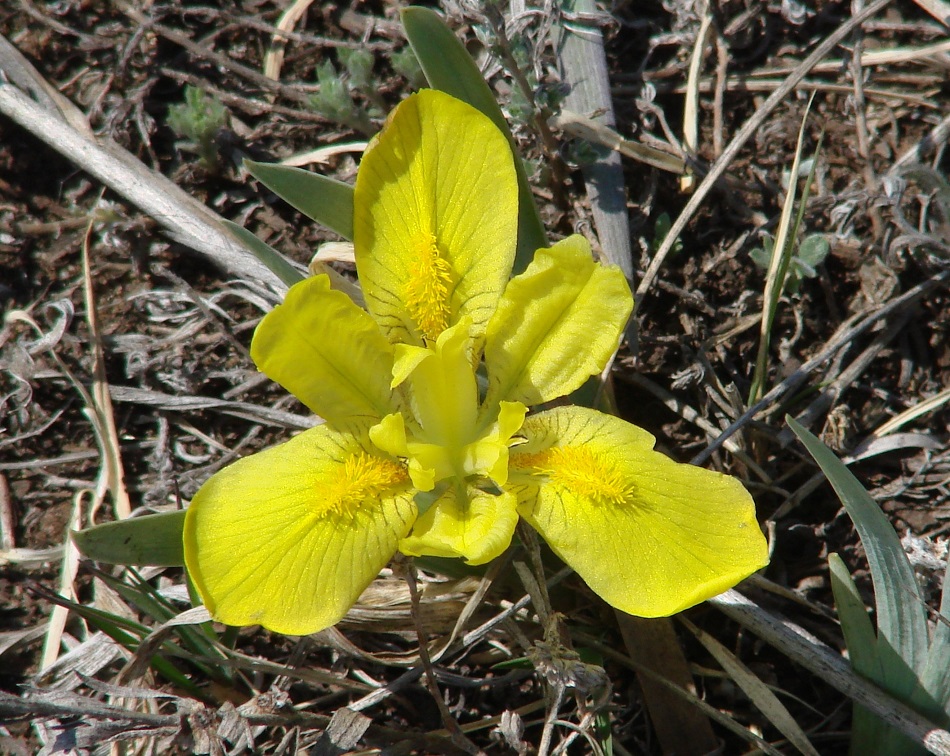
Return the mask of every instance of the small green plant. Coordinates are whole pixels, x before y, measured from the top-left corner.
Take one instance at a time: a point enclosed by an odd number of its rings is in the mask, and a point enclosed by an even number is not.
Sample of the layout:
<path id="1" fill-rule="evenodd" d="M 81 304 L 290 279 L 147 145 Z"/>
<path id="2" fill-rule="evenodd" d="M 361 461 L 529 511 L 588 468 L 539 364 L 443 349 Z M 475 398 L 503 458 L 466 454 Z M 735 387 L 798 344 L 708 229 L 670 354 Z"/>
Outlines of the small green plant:
<path id="1" fill-rule="evenodd" d="M 170 107 L 167 121 L 170 128 L 180 137 L 187 140 L 183 147 L 198 154 L 202 165 L 210 171 L 216 171 L 219 164 L 219 156 L 215 141 L 215 133 L 228 123 L 228 111 L 222 103 L 199 88 L 188 85 L 184 91 L 184 103 Z"/>
<path id="2" fill-rule="evenodd" d="M 326 60 L 317 67 L 316 74 L 319 91 L 310 96 L 310 105 L 316 112 L 330 120 L 370 136 L 375 130 L 369 115 L 355 100 L 340 72 L 332 61 Z"/>
<path id="3" fill-rule="evenodd" d="M 818 277 L 817 268 L 825 259 L 830 251 L 830 245 L 826 237 L 820 234 L 810 234 L 803 239 L 797 250 L 791 255 L 784 285 L 784 292 L 793 296 L 798 294 L 804 279 Z M 763 246 L 751 250 L 749 254 L 756 266 L 765 271 L 769 270 L 774 248 L 774 240 L 770 237 L 764 237 Z"/>
<path id="4" fill-rule="evenodd" d="M 671 228 L 671 219 L 668 213 L 664 212 L 658 215 L 654 224 L 654 236 L 652 246 L 653 252 L 656 252 L 665 240 Z M 670 255 L 678 255 L 683 249 L 683 245 L 682 241 L 678 239 L 674 244 Z"/>
<path id="5" fill-rule="evenodd" d="M 319 91 L 310 98 L 311 107 L 326 118 L 369 136 L 377 131 L 371 117 L 380 117 L 388 109 L 374 82 L 375 55 L 365 49 L 351 48 L 341 48 L 337 53 L 339 66 L 328 60 L 319 65 L 316 72 Z M 368 110 L 359 104 L 356 95 L 360 96 L 370 103 Z M 408 64 L 403 55 L 399 61 Z M 412 79 L 418 78 L 413 72 Z M 416 69 L 421 70 L 416 62 Z"/>
<path id="6" fill-rule="evenodd" d="M 390 61 L 393 69 L 396 73 L 404 78 L 412 89 L 418 89 L 426 86 L 427 82 L 426 78 L 418 59 L 410 47 L 407 46 L 402 49 L 391 54 Z"/>
<path id="7" fill-rule="evenodd" d="M 374 56 L 369 50 L 353 48 L 340 48 L 337 54 L 341 64 L 348 74 L 350 87 L 355 90 L 366 91 L 374 88 L 373 77 Z"/>

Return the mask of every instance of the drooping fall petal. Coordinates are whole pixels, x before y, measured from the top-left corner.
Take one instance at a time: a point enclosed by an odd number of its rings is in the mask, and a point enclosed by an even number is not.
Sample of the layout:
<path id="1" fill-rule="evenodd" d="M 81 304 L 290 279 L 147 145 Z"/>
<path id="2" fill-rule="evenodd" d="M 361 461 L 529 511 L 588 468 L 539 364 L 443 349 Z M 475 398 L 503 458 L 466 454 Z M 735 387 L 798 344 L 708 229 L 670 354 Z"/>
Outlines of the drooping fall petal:
<path id="1" fill-rule="evenodd" d="M 518 520 L 515 497 L 506 491 L 494 496 L 473 486 L 459 483 L 449 486 L 439 499 L 418 518 L 411 534 L 399 542 L 399 551 L 410 556 L 460 557 L 473 565 L 484 564 L 503 553 L 510 543 Z"/>
<path id="2" fill-rule="evenodd" d="M 359 308 L 342 292 L 331 290 L 328 276 L 321 275 L 301 281 L 289 290 L 284 301 L 265 317 L 256 329 L 251 347 L 251 355 L 260 370 L 293 394 L 311 410 L 338 428 L 351 421 L 378 420 L 390 411 L 391 395 L 390 381 L 393 363 L 393 349 L 369 314 Z"/>
<path id="3" fill-rule="evenodd" d="M 520 513 L 566 563 L 573 567 L 591 588 L 612 606 L 634 615 L 651 617 L 671 615 L 725 590 L 768 563 L 767 545 L 756 521 L 753 500 L 736 478 L 676 462 L 653 450 L 654 438 L 647 432 L 617 418 L 584 408 L 563 406 L 528 418 L 521 429 L 528 442 L 512 451 L 509 489 L 518 496 Z"/>
<path id="4" fill-rule="evenodd" d="M 485 358 L 490 381 L 485 407 L 505 399 L 535 405 L 563 396 L 578 388 L 591 376 L 601 371 L 617 347 L 620 333 L 630 314 L 633 302 L 627 282 L 619 268 L 600 265 L 593 260 L 589 244 L 582 236 L 574 235 L 547 249 L 538 250 L 526 271 L 509 282 L 496 313 L 488 325 Z"/>
<path id="5" fill-rule="evenodd" d="M 388 456 L 380 455 L 366 439 L 322 426 L 299 434 L 287 442 L 241 460 L 215 474 L 197 491 L 187 512 L 184 535 L 185 558 L 189 573 L 213 618 L 230 625 L 260 624 L 279 633 L 298 635 L 315 632 L 338 622 L 396 551 L 398 541 L 408 533 L 416 517 L 412 486 L 404 466 Z"/>
<path id="6" fill-rule="evenodd" d="M 354 196 L 354 242 L 358 272 L 368 306 L 392 342 L 418 345 L 434 342 L 441 332 L 467 314 L 472 318 L 470 353 L 479 350 L 487 321 L 493 312 L 512 268 L 517 237 L 517 182 L 510 145 L 494 124 L 476 109 L 439 91 L 425 90 L 411 96 L 398 106 L 364 155 L 358 173 Z"/>

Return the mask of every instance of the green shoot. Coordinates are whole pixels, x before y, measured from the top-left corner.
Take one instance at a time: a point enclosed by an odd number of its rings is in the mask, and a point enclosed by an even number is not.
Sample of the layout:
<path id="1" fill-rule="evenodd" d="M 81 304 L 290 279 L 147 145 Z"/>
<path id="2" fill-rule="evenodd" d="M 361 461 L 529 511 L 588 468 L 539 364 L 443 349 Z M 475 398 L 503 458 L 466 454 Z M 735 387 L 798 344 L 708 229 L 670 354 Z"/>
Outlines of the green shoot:
<path id="1" fill-rule="evenodd" d="M 350 91 L 333 62 L 326 60 L 317 67 L 316 74 L 319 91 L 310 96 L 310 105 L 319 114 L 330 120 L 368 136 L 374 133 L 375 129 L 367 112 L 355 102 Z"/>
<path id="2" fill-rule="evenodd" d="M 427 83 L 422 67 L 411 47 L 407 46 L 402 49 L 391 54 L 390 61 L 394 71 L 406 80 L 411 89 L 416 90 L 425 87 Z"/>
<path id="3" fill-rule="evenodd" d="M 189 85 L 184 88 L 184 103 L 170 107 L 167 121 L 170 128 L 187 142 L 182 146 L 198 154 L 201 163 L 208 171 L 217 171 L 219 164 L 219 156 L 215 141 L 215 133 L 228 123 L 228 113 L 223 104 L 200 89 Z"/>
<path id="4" fill-rule="evenodd" d="M 664 211 L 658 215 L 654 224 L 654 238 L 651 246 L 654 253 L 661 245 L 668 235 L 672 225 L 670 215 Z M 682 241 L 678 239 L 674 244 L 670 255 L 677 255 L 682 251 L 683 247 Z"/>
<path id="5" fill-rule="evenodd" d="M 763 308 L 756 364 L 748 402 L 752 406 L 763 394 L 768 368 L 771 333 L 780 297 L 785 285 L 795 240 L 801 225 L 818 159 L 812 160 L 811 169 L 805 183 L 800 205 L 793 221 L 798 179 L 804 143 L 808 108 L 800 130 L 788 188 L 769 265 L 763 299 Z M 815 155 L 820 151 L 820 139 Z"/>
<path id="6" fill-rule="evenodd" d="M 784 293 L 794 296 L 798 294 L 805 278 L 810 279 L 818 276 L 817 268 L 824 260 L 830 252 L 830 245 L 826 237 L 820 234 L 812 234 L 805 237 L 790 259 L 784 287 Z M 767 236 L 763 241 L 763 246 L 750 251 L 750 256 L 757 267 L 763 270 L 768 271 L 774 248 L 774 240 Z"/>

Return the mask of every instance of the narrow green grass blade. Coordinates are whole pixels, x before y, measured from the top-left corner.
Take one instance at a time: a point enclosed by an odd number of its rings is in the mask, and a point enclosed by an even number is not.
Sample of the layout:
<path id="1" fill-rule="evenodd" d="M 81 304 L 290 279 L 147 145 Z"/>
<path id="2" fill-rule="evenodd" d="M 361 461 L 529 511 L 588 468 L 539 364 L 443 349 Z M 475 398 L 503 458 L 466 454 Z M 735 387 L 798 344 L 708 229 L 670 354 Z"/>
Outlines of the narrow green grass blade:
<path id="1" fill-rule="evenodd" d="M 248 172 L 276 194 L 305 215 L 332 230 L 347 240 L 352 241 L 353 233 L 353 187 L 337 180 L 299 168 L 253 161 L 245 159 L 244 165 Z"/>
<path id="2" fill-rule="evenodd" d="M 144 615 L 159 623 L 163 623 L 177 614 L 164 600 L 159 600 L 152 587 L 143 581 L 133 569 L 127 570 L 132 580 L 131 584 L 97 570 L 95 574 L 118 594 L 128 604 Z"/>
<path id="3" fill-rule="evenodd" d="M 887 686 L 891 693 L 905 701 L 909 700 L 913 687 L 907 689 L 907 677 L 889 666 L 901 663 L 916 675 L 922 674 L 926 662 L 928 647 L 928 632 L 925 609 L 912 567 L 889 520 L 855 477 L 830 449 L 791 417 L 786 416 L 789 426 L 819 465 L 852 519 L 866 551 L 874 585 L 878 632 L 879 654 L 888 679 L 901 680 L 897 687 Z M 885 654 L 885 647 L 893 650 L 894 654 Z"/>
<path id="4" fill-rule="evenodd" d="M 882 682 L 883 676 L 877 657 L 877 638 L 873 625 L 848 569 L 838 554 L 832 552 L 829 556 L 829 570 L 836 607 L 852 666 L 856 672 L 877 682 Z"/>
<path id="5" fill-rule="evenodd" d="M 862 599 L 846 566 L 837 554 L 830 554 L 829 559 L 830 578 L 837 610 L 852 666 L 856 672 L 888 689 L 888 671 L 879 650 L 875 631 Z M 855 703 L 851 733 L 851 754 L 866 756 L 902 756 L 921 752 L 919 747 L 859 704 Z"/>
<path id="6" fill-rule="evenodd" d="M 509 139 L 519 182 L 519 218 L 518 249 L 514 267 L 514 274 L 523 271 L 531 261 L 536 250 L 548 246 L 547 237 L 537 209 L 523 164 L 517 151 L 508 125 L 492 92 L 475 63 L 464 46 L 437 13 L 427 8 L 409 7 L 402 10 L 401 17 L 407 38 L 431 86 L 468 103 L 490 118 Z"/>
<path id="7" fill-rule="evenodd" d="M 222 222 L 230 233 L 234 235 L 248 246 L 258 259 L 282 280 L 289 287 L 304 279 L 304 275 L 298 270 L 278 251 L 264 242 L 251 232 L 238 224 L 223 219 Z"/>
<path id="8" fill-rule="evenodd" d="M 133 569 L 129 569 L 127 574 L 132 583 L 127 583 L 100 570 L 93 570 L 94 574 L 116 592 L 129 604 L 161 625 L 179 615 L 179 610 L 160 594 L 159 591 Z M 215 634 L 208 635 L 203 631 L 204 626 L 211 627 L 211 623 L 204 623 L 200 628 L 184 624 L 175 626 L 173 631 L 178 637 L 183 647 L 192 652 L 197 658 L 192 661 L 208 678 L 226 682 L 229 671 L 225 669 L 217 669 L 216 664 L 222 657 L 222 653 L 215 643 Z M 205 659 L 204 664 L 196 659 Z"/>
<path id="9" fill-rule="evenodd" d="M 51 591 L 43 591 L 43 596 L 53 603 L 63 606 L 82 618 L 129 651 L 135 652 L 142 640 L 150 632 L 147 627 L 138 623 L 67 599 Z M 159 655 L 153 655 L 150 660 L 151 666 L 172 683 L 200 698 L 205 694 L 167 659 Z"/>
<path id="10" fill-rule="evenodd" d="M 92 560 L 113 564 L 145 566 L 184 566 L 182 537 L 185 515 L 183 511 L 130 518 L 71 533 L 73 539 L 82 554 Z"/>
<path id="11" fill-rule="evenodd" d="M 763 394 L 769 361 L 771 333 L 780 298 L 784 288 L 793 248 L 798 229 L 798 223 L 792 224 L 792 218 L 797 193 L 799 168 L 804 145 L 806 121 L 811 104 L 810 100 L 801 124 L 791 170 L 789 183 L 774 242 L 763 295 L 763 307 L 756 363 L 748 402 L 750 406 L 759 400 Z"/>
<path id="12" fill-rule="evenodd" d="M 934 721 L 941 722 L 946 726 L 950 723 L 950 565 L 944 575 L 940 614 L 931 641 L 927 662 L 921 677 L 921 683 L 923 688 L 944 712 L 942 717 L 934 715 Z"/>

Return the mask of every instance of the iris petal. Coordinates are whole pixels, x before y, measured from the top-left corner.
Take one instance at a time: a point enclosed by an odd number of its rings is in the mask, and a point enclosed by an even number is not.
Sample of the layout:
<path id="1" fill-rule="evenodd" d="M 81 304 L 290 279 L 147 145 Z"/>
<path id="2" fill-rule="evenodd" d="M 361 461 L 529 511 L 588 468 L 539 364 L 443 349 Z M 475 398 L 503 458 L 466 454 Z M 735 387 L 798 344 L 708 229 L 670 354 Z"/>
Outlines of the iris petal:
<path id="1" fill-rule="evenodd" d="M 617 348 L 620 334 L 631 312 L 633 301 L 627 282 L 619 268 L 600 265 L 593 260 L 588 242 L 576 234 L 547 249 L 538 250 L 533 261 L 524 273 L 511 280 L 488 327 L 485 356 L 489 377 L 489 387 L 485 404 L 489 407 L 499 400 L 521 401 L 529 406 L 553 400 L 579 388 L 590 376 L 600 372 Z"/>
<path id="2" fill-rule="evenodd" d="M 365 154 L 359 168 L 354 195 L 354 239 L 357 267 L 368 306 L 392 342 L 419 345 L 430 343 L 463 315 L 471 316 L 472 353 L 480 348 L 485 326 L 495 307 L 512 268 L 517 237 L 517 182 L 510 145 L 494 124 L 476 109 L 442 92 L 427 89 L 409 97 L 397 108 Z"/>
<path id="3" fill-rule="evenodd" d="M 352 302 L 345 294 L 331 289 L 328 276 L 322 275 L 299 282 L 289 290 L 284 301 L 264 318 L 255 332 L 251 347 L 251 356 L 262 371 L 293 394 L 310 409 L 334 425 L 341 426 L 353 421 L 378 420 L 390 411 L 391 396 L 390 379 L 393 363 L 393 350 L 371 317 Z"/>
<path id="4" fill-rule="evenodd" d="M 315 632 L 338 622 L 396 551 L 397 543 L 409 532 L 416 515 L 413 489 L 404 466 L 390 457 L 379 454 L 366 439 L 322 426 L 302 433 L 287 442 L 241 460 L 213 475 L 195 495 L 186 514 L 184 541 L 186 562 L 190 575 L 213 618 L 230 625 L 259 624 L 277 632 L 298 635 Z"/>
<path id="5" fill-rule="evenodd" d="M 768 563 L 768 547 L 755 519 L 754 502 L 736 478 L 676 462 L 653 450 L 654 439 L 649 433 L 620 419 L 584 408 L 564 406 L 527 418 L 520 432 L 529 440 L 511 453 L 511 469 L 508 488 L 518 496 L 520 513 L 566 563 L 573 567 L 591 588 L 611 605 L 630 614 L 651 617 L 671 615 L 726 590 Z"/>
<path id="6" fill-rule="evenodd" d="M 411 534 L 400 542 L 399 551 L 410 556 L 462 557 L 471 565 L 486 563 L 503 553 L 510 544 L 518 518 L 515 496 L 504 492 L 496 496 L 473 487 L 460 484 L 448 488 L 440 498 L 418 518 Z"/>

